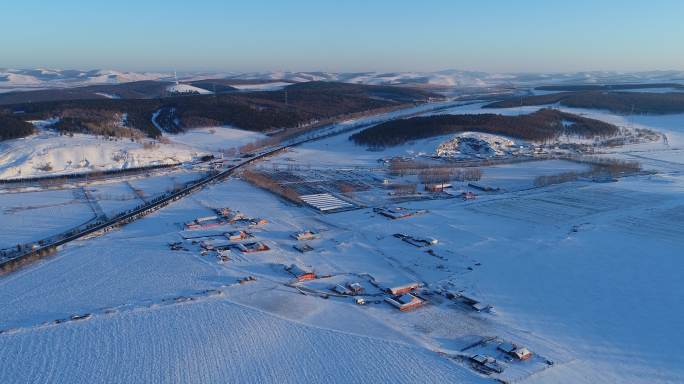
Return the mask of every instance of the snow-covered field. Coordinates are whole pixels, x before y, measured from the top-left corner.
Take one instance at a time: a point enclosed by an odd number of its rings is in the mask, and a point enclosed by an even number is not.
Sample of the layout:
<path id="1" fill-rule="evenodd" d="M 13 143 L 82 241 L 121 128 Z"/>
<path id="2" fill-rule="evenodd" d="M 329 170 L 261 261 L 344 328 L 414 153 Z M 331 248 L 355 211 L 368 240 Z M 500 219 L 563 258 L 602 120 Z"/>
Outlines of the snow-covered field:
<path id="1" fill-rule="evenodd" d="M 210 127 L 206 128 L 196 128 L 183 133 L 165 136 L 174 144 L 186 146 L 200 151 L 211 152 L 216 152 L 239 147 L 243 145 L 260 139 L 266 136 L 258 132 L 247 131 L 228 127 Z"/>
<path id="2" fill-rule="evenodd" d="M 55 191 L 16 193 L 4 193 L 0 195 L 0 249 L 5 248 L 48 237 L 60 233 L 66 229 L 79 225 L 95 217 L 95 214 L 79 190 L 59 190 Z"/>
<path id="3" fill-rule="evenodd" d="M 521 344 L 554 364 L 541 367 L 534 362 L 505 362 L 506 370 L 493 378 L 530 383 L 678 383 L 684 381 L 684 359 L 677 352 L 684 341 L 681 249 L 684 237 L 683 121 L 675 117 L 626 117 L 582 110 L 592 117 L 665 131 L 669 141 L 617 148 L 612 155 L 639 160 L 657 174 L 626 177 L 614 183 L 575 182 L 530 189 L 534 177 L 582 169 L 582 165 L 561 161 L 525 162 L 483 168 L 483 183 L 501 186 L 507 191 L 480 195 L 470 202 L 454 198 L 400 203 L 403 207 L 428 210 L 425 214 L 393 221 L 367 208 L 325 215 L 310 208 L 295 206 L 235 178 L 209 187 L 162 210 L 101 237 L 69 244 L 53 257 L 0 279 L 0 330 L 0 359 L 14 363 L 0 365 L 1 383 L 46 382 L 322 382 L 408 382 L 471 383 L 486 379 L 458 357 L 466 340 L 489 335 Z M 299 146 L 269 161 L 294 167 L 381 168 L 378 158 L 433 152 L 447 137 L 432 138 L 377 152 L 353 145 L 346 134 Z M 250 216 L 268 219 L 268 223 L 248 230 L 271 250 L 250 254 L 230 253 L 231 260 L 220 263 L 214 255 L 203 256 L 191 236 L 220 237 L 237 226 L 226 225 L 205 231 L 184 231 L 182 224 L 226 206 Z M 424 283 L 428 305 L 403 314 L 384 302 L 369 276 L 382 287 L 416 281 Z M 130 179 L 128 192 L 123 186 L 95 186 L 91 196 L 133 198 L 133 189 L 162 191 L 190 174 L 174 180 Z M 320 297 L 310 292 L 329 292 L 331 285 L 359 281 L 368 289 L 367 304 L 359 307 L 350 297 Z M 496 313 L 477 313 L 436 293 L 441 288 L 463 292 L 493 306 Z M 292 263 L 312 267 L 321 278 L 291 288 L 292 276 L 282 268 Z M 317 230 L 322 238 L 309 242 L 315 250 L 304 254 L 293 250 L 292 233 L 307 229 Z M 397 233 L 440 240 L 429 252 L 393 237 Z M 87 320 L 54 323 L 75 314 L 92 314 Z M 237 285 L 237 278 L 253 275 L 257 281 Z M 185 250 L 171 251 L 168 243 L 181 241 Z"/>
<path id="4" fill-rule="evenodd" d="M 269 91 L 278 90 L 292 84 L 289 82 L 275 81 L 273 82 L 260 83 L 252 84 L 234 84 L 230 86 L 243 91 Z"/>

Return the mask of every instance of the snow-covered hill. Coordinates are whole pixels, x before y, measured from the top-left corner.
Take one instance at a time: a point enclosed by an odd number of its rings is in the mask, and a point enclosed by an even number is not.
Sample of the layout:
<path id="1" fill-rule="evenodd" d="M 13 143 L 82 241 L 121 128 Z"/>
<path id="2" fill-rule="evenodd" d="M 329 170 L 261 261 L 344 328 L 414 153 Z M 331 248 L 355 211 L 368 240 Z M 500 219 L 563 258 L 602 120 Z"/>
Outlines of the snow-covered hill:
<path id="1" fill-rule="evenodd" d="M 166 88 L 166 92 L 174 94 L 210 94 L 214 93 L 205 89 L 186 84 L 178 83 L 180 84 L 175 84 L 170 86 Z"/>
<path id="2" fill-rule="evenodd" d="M 36 69 L 4 69 L 0 68 L 0 91 L 7 91 L 19 89 L 54 88 L 60 88 L 102 84 L 115 84 L 136 81 L 170 79 L 173 74 L 146 72 L 142 73 L 111 70 L 68 70 L 46 69 L 42 68 Z"/>
<path id="3" fill-rule="evenodd" d="M 181 81 L 216 78 L 243 80 L 270 80 L 277 82 L 335 81 L 376 85 L 406 85 L 430 87 L 454 88 L 513 86 L 531 86 L 545 84 L 590 84 L 613 83 L 684 82 L 684 71 L 657 71 L 635 72 L 600 71 L 565 73 L 492 73 L 449 69 L 435 72 L 327 72 L 274 71 L 238 73 L 234 72 L 189 72 L 178 75 Z M 170 73 L 144 72 L 127 72 L 112 70 L 84 70 L 22 69 L 0 69 L 0 92 L 42 88 L 59 88 L 101 84 L 112 84 L 146 80 L 173 80 L 174 76 Z"/>
<path id="4" fill-rule="evenodd" d="M 490 73 L 475 71 L 451 70 L 445 70 L 434 72 L 372 72 L 350 73 L 315 72 L 261 72 L 238 74 L 229 77 L 239 79 L 267 79 L 299 82 L 306 81 L 336 81 L 365 84 L 380 85 L 412 85 L 438 87 L 481 87 L 571 83 L 578 84 L 623 83 L 674 82 L 684 82 L 684 71 L 617 72 L 611 71 L 578 72 L 574 73 Z"/>

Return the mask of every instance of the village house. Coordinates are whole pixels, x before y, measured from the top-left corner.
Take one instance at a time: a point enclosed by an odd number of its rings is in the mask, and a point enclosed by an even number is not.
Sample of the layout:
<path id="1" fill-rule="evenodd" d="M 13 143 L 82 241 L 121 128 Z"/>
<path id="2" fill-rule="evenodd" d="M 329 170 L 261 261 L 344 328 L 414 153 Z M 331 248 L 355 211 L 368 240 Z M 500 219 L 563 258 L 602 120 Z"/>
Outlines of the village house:
<path id="1" fill-rule="evenodd" d="M 528 349 L 524 347 L 520 347 L 512 343 L 505 342 L 499 345 L 497 349 L 519 360 L 526 360 L 532 357 L 532 352 L 528 350 Z"/>
<path id="2" fill-rule="evenodd" d="M 311 280 L 315 279 L 316 277 L 313 270 L 293 264 L 289 265 L 291 266 L 285 268 L 288 272 L 292 274 L 298 281 L 302 281 Z"/>
<path id="3" fill-rule="evenodd" d="M 425 304 L 425 300 L 418 297 L 410 293 L 404 293 L 404 294 L 392 297 L 389 297 L 384 300 L 401 311 L 407 311 L 421 306 Z"/>
<path id="4" fill-rule="evenodd" d="M 229 239 L 227 240 L 234 241 L 239 241 L 251 237 L 251 236 L 248 232 L 240 230 L 237 231 L 231 231 L 224 234 L 224 236 Z"/>

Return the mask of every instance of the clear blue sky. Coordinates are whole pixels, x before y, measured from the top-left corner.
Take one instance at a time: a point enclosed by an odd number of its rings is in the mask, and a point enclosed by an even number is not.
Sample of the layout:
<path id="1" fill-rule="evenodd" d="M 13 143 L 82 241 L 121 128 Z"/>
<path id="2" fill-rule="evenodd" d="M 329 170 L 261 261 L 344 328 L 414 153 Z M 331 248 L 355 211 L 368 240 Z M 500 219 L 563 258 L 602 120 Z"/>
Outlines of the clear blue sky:
<path id="1" fill-rule="evenodd" d="M 514 72 L 545 71 L 684 69 L 684 1 L 680 0 L 462 0 L 365 0 L 243 0 L 185 0 L 91 1 L 63 0 L 49 1 L 3 0 L 0 6 L 0 67 L 108 68 L 130 70 L 205 70 L 250 71 L 270 70 L 381 71 L 458 69 Z"/>

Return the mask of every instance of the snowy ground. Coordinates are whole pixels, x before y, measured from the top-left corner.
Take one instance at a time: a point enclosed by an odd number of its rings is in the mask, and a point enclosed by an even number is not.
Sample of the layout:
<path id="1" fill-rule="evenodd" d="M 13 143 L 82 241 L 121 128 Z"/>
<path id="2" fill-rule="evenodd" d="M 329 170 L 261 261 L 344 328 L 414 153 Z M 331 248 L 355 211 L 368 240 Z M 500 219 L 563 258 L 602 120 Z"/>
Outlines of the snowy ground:
<path id="1" fill-rule="evenodd" d="M 187 146 L 201 151 L 210 152 L 214 152 L 238 147 L 265 137 L 262 133 L 248 131 L 227 127 L 210 127 L 208 128 L 196 128 L 183 133 L 172 135 L 167 135 L 167 138 L 174 144 Z"/>
<path id="2" fill-rule="evenodd" d="M 167 144 L 145 139 L 149 147 L 140 142 L 132 142 L 128 139 L 115 140 L 92 135 L 76 134 L 72 137 L 62 136 L 51 130 L 40 128 L 37 134 L 24 138 L 4 141 L 0 142 L 0 178 L 15 178 L 89 172 L 93 171 L 130 168 L 164 164 L 173 164 L 195 160 L 200 156 L 240 146 L 263 137 L 262 134 L 225 127 L 201 128 L 177 135 L 165 135 L 171 143 Z"/>
<path id="3" fill-rule="evenodd" d="M 367 208 L 327 215 L 289 203 L 234 178 L 208 188 L 143 219 L 100 237 L 71 244 L 49 259 L 0 279 L 0 327 L 1 359 L 17 363 L 0 367 L 1 382 L 109 382 L 113 381 L 186 382 L 436 382 L 471 383 L 486 379 L 456 357 L 464 341 L 480 336 L 495 336 L 527 346 L 537 355 L 556 363 L 551 367 L 509 363 L 500 379 L 539 383 L 679 383 L 684 379 L 684 359 L 677 353 L 683 340 L 682 313 L 681 249 L 684 232 L 684 194 L 683 121 L 668 117 L 628 118 L 591 112 L 608 120 L 666 130 L 669 142 L 615 149 L 615 156 L 638 159 L 657 174 L 624 178 L 615 183 L 574 182 L 529 190 L 534 177 L 575 169 L 580 165 L 561 161 L 529 162 L 485 168 L 483 182 L 505 186 L 506 192 L 479 195 L 477 200 L 445 199 L 407 202 L 400 205 L 429 211 L 423 215 L 392 221 Z M 233 224 L 206 231 L 185 231 L 181 224 L 226 206 L 270 223 L 249 230 L 272 249 L 263 253 L 231 254 L 231 260 L 221 263 L 213 256 L 201 256 L 199 246 L 182 237 L 207 236 L 219 239 Z M 271 162 L 325 168 L 379 167 L 378 158 L 433 151 L 444 138 L 434 138 L 374 153 L 357 147 L 343 135 L 300 146 L 275 158 Z M 351 298 L 305 295 L 288 285 L 293 278 L 282 267 L 291 263 L 312 267 L 321 278 L 300 287 L 326 293 L 333 284 L 357 281 L 368 287 L 367 306 L 357 306 Z M 418 280 L 426 285 L 427 306 L 403 314 L 383 302 L 367 276 L 385 287 Z M 494 306 L 496 314 L 476 313 L 433 292 L 442 287 L 466 293 Z M 306 229 L 319 230 L 322 238 L 309 242 L 315 249 L 302 255 L 294 250 L 291 234 Z M 439 239 L 431 254 L 393 237 L 395 233 Z M 129 181 L 140 190 L 161 190 L 174 183 L 142 180 Z M 95 187 L 97 193 L 133 197 L 121 186 Z M 89 320 L 54 323 L 73 314 L 93 314 Z M 167 243 L 181 241 L 186 250 L 171 251 Z M 242 285 L 235 282 L 247 274 L 258 280 Z"/>
<path id="4" fill-rule="evenodd" d="M 234 84 L 230 86 L 237 89 L 243 91 L 272 91 L 282 89 L 287 86 L 293 84 L 288 82 L 270 82 L 266 83 L 246 84 Z"/>
<path id="5" fill-rule="evenodd" d="M 2 229 L 0 233 L 0 249 L 5 248 L 55 235 L 69 228 L 79 225 L 91 219 L 95 218 L 95 214 L 80 190 L 61 190 L 55 191 L 20 193 L 6 193 L 0 195 L 0 221 Z"/>
<path id="6" fill-rule="evenodd" d="M 163 164 L 171 164 L 193 160 L 194 154 L 191 150 L 174 146 L 159 145 L 154 148 L 144 148 L 143 144 L 125 139 L 114 140 L 90 135 L 76 134 L 72 137 L 59 135 L 49 131 L 40 131 L 39 133 L 25 138 L 0 142 L 0 178 L 14 178 L 73 173 L 80 173 L 101 170 L 118 169 Z"/>

